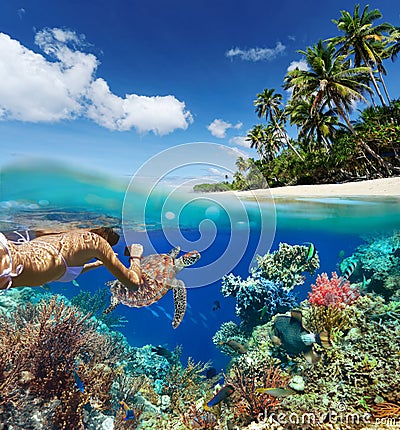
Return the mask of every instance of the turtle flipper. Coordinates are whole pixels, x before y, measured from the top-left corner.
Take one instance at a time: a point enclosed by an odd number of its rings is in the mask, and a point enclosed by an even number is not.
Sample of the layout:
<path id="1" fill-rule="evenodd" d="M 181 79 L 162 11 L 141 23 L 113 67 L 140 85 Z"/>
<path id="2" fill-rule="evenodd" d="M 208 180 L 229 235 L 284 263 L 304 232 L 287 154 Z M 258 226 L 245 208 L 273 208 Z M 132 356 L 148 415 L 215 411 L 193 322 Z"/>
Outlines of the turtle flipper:
<path id="1" fill-rule="evenodd" d="M 180 280 L 176 280 L 173 287 L 172 286 L 173 291 L 174 305 L 174 317 L 172 323 L 173 328 L 176 329 L 180 324 L 184 316 L 186 309 L 187 298 L 186 289 L 184 282 Z"/>
<path id="2" fill-rule="evenodd" d="M 103 314 L 107 314 L 113 311 L 117 306 L 120 302 L 120 300 L 116 297 L 113 294 L 111 297 L 111 303 L 103 312 Z"/>

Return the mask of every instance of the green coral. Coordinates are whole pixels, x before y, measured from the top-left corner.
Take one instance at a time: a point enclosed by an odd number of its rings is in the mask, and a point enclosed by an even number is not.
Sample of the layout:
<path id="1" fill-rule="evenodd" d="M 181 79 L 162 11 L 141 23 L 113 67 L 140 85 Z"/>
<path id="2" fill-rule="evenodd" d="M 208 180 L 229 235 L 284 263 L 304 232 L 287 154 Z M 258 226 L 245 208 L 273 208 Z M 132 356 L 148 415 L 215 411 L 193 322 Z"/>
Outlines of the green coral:
<path id="1" fill-rule="evenodd" d="M 311 259 L 307 259 L 308 246 L 298 245 L 293 246 L 286 243 L 280 243 L 278 250 L 263 256 L 257 256 L 257 260 L 258 266 L 261 272 L 261 276 L 274 282 L 280 282 L 283 288 L 288 291 L 292 290 L 295 286 L 303 284 L 305 279 L 303 273 L 307 272 L 312 275 L 320 266 L 319 258 L 317 251 Z"/>

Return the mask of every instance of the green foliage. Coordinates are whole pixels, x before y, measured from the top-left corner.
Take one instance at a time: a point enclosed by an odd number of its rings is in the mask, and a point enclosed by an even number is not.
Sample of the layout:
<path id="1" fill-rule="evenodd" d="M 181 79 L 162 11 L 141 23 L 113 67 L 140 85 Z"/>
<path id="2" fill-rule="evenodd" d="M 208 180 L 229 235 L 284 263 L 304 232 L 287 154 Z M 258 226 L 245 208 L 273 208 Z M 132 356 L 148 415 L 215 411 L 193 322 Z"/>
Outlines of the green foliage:
<path id="1" fill-rule="evenodd" d="M 360 11 L 360 5 L 356 5 L 352 14 L 342 9 L 340 18 L 334 22 L 340 35 L 317 43 L 298 52 L 304 55 L 308 69 L 295 69 L 288 72 L 284 78 L 284 88 L 293 92 L 285 107 L 282 95 L 271 89 L 264 89 L 254 102 L 258 118 L 264 119 L 265 124 L 258 124 L 249 131 L 247 139 L 260 156 L 259 168 L 270 187 L 303 184 L 312 184 L 384 177 L 400 174 L 399 136 L 400 132 L 400 100 L 392 100 L 387 107 L 381 89 L 390 101 L 383 77 L 387 73 L 382 62 L 390 58 L 394 60 L 399 51 L 400 29 L 388 23 L 374 24 L 382 15 L 378 9 L 369 10 L 367 5 Z M 355 101 L 367 102 L 366 94 L 373 98 L 373 106 L 361 111 L 358 120 L 354 123 L 349 116 Z M 250 189 L 255 181 L 250 181 L 239 168 L 232 185 L 234 189 Z M 285 130 L 287 121 L 299 128 L 297 140 L 290 139 Z M 382 106 L 375 106 L 374 96 L 379 98 Z"/>
<path id="2" fill-rule="evenodd" d="M 228 182 L 221 182 L 219 183 L 212 183 L 210 184 L 206 183 L 202 184 L 198 184 L 193 187 L 194 192 L 217 192 L 228 191 L 232 190 L 232 188 Z"/>

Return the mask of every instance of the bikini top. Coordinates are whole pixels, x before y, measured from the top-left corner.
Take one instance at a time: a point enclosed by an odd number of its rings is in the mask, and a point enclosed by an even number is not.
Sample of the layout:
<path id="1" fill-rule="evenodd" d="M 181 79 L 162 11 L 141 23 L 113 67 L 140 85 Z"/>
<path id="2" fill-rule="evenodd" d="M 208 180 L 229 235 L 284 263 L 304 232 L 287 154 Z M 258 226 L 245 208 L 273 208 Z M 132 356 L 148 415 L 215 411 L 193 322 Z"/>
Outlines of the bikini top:
<path id="1" fill-rule="evenodd" d="M 0 244 L 6 251 L 8 255 L 10 263 L 9 262 L 9 267 L 5 269 L 4 268 L 1 274 L 0 272 L 0 279 L 4 278 L 8 281 L 6 287 L 6 288 L 2 291 L 7 290 L 11 287 L 12 283 L 12 278 L 17 276 L 20 275 L 23 269 L 23 265 L 21 264 L 18 265 L 14 273 L 12 271 L 12 257 L 8 244 L 7 238 L 0 232 Z"/>

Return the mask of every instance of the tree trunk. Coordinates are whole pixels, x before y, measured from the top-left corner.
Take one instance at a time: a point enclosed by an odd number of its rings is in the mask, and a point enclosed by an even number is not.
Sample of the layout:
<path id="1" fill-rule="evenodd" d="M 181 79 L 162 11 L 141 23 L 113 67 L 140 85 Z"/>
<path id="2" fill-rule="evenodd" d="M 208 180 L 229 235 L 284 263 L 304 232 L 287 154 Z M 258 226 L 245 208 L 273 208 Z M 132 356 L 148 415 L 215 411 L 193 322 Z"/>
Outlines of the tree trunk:
<path id="1" fill-rule="evenodd" d="M 304 161 L 303 157 L 300 154 L 296 149 L 290 142 L 290 141 L 287 137 L 286 132 L 283 131 L 276 121 L 274 121 L 274 124 L 284 138 L 287 144 L 290 148 L 297 156 L 301 161 Z"/>
<path id="2" fill-rule="evenodd" d="M 378 164 L 384 168 L 386 172 L 390 175 L 391 173 L 390 169 L 387 163 L 383 160 L 381 156 L 375 152 L 372 148 L 359 137 L 352 125 L 350 121 L 339 104 L 335 102 L 336 106 L 341 117 L 343 118 L 352 134 L 357 138 L 363 149 L 365 149 L 373 158 L 377 160 Z"/>
<path id="3" fill-rule="evenodd" d="M 388 102 L 390 106 L 391 101 L 386 85 L 384 80 L 383 75 L 381 71 L 379 71 L 380 79 L 382 83 L 383 88 Z"/>

